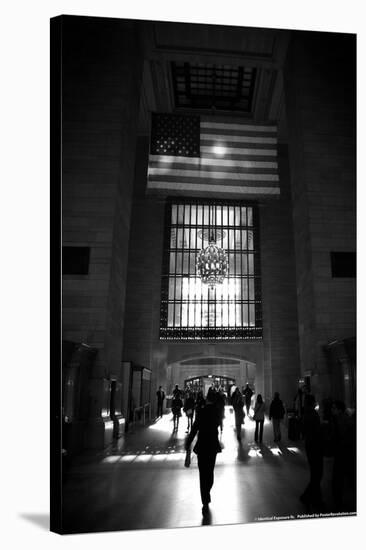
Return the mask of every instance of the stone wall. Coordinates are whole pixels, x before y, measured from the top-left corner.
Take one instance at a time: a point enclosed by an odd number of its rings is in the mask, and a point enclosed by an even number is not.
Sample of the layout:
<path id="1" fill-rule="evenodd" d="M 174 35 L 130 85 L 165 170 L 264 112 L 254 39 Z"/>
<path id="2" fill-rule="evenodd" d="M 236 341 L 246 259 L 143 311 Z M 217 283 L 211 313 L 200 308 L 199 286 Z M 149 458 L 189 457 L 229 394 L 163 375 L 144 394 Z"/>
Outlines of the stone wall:
<path id="1" fill-rule="evenodd" d="M 278 391 L 288 403 L 296 392 L 296 385 L 300 374 L 299 357 L 296 291 L 295 264 L 291 198 L 287 149 L 286 145 L 280 145 L 278 151 L 281 197 L 277 200 L 262 204 L 260 210 L 261 236 L 262 291 L 264 336 L 263 341 L 265 360 L 265 377 L 272 382 L 270 393 Z"/>
<path id="2" fill-rule="evenodd" d="M 294 206 L 294 216 L 300 349 L 302 372 L 311 372 L 314 392 L 324 395 L 329 387 L 329 374 L 323 349 L 327 342 L 355 335 L 356 325 L 356 291 L 355 278 L 332 278 L 330 258 L 330 252 L 351 252 L 356 250 L 356 231 L 355 202 L 356 198 L 355 167 L 355 36 L 329 33 L 307 33 L 295 32 L 291 40 L 285 72 L 285 91 L 289 137 L 292 194 Z"/>
<path id="3" fill-rule="evenodd" d="M 63 246 L 90 246 L 89 275 L 64 275 L 63 280 L 63 339 L 86 343 L 98 349 L 89 390 L 89 415 L 93 419 L 88 434 L 88 445 L 99 446 L 104 431 L 101 415 L 107 415 L 109 404 L 110 378 L 119 376 L 121 357 L 131 204 L 142 61 L 139 51 L 138 37 L 134 23 L 108 19 L 64 16 L 63 21 L 63 73 L 62 182 Z M 98 423 L 98 428 L 94 427 L 93 422 Z"/>

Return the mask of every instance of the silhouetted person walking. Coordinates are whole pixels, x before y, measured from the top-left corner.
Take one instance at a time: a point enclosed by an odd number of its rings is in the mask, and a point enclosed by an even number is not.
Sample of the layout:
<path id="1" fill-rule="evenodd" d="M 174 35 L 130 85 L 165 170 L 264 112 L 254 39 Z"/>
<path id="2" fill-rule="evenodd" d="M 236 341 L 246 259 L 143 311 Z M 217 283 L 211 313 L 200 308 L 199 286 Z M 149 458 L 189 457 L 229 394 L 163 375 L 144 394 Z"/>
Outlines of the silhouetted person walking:
<path id="1" fill-rule="evenodd" d="M 216 404 L 218 409 L 220 421 L 220 427 L 221 433 L 223 430 L 223 420 L 225 416 L 225 404 L 226 400 L 225 399 L 225 395 L 222 389 L 218 389 L 220 390 L 216 393 Z"/>
<path id="2" fill-rule="evenodd" d="M 235 418 L 236 435 L 239 442 L 241 441 L 241 435 L 242 425 L 244 420 L 245 414 L 243 409 L 244 405 L 244 399 L 239 389 L 237 387 L 232 395 L 231 402 L 234 410 Z"/>
<path id="3" fill-rule="evenodd" d="M 162 386 L 159 386 L 159 388 L 157 392 L 156 391 L 157 399 L 157 417 L 159 417 L 163 416 L 163 405 L 165 397 L 165 393 L 162 389 Z"/>
<path id="4" fill-rule="evenodd" d="M 322 506 L 322 498 L 320 485 L 323 473 L 323 451 L 321 427 L 320 422 L 320 418 L 318 414 L 315 410 L 315 399 L 313 395 L 307 394 L 304 400 L 304 426 L 305 448 L 310 471 L 310 481 L 304 492 L 299 498 L 304 504 L 308 505 Z"/>
<path id="5" fill-rule="evenodd" d="M 197 394 L 195 406 L 195 411 L 196 415 L 198 414 L 201 409 L 205 406 L 205 401 L 202 390 L 199 390 Z"/>
<path id="6" fill-rule="evenodd" d="M 193 450 L 197 455 L 199 472 L 201 501 L 203 505 L 202 512 L 205 516 L 209 511 L 208 505 L 211 501 L 211 497 L 210 492 L 212 488 L 214 480 L 214 470 L 217 452 L 221 452 L 221 448 L 218 437 L 218 427 L 220 422 L 218 410 L 215 404 L 215 392 L 210 388 L 207 394 L 205 406 L 199 410 L 192 427 L 191 431 L 187 437 L 185 445 L 186 450 L 189 449 L 194 438 L 198 434 L 196 443 Z"/>
<path id="7" fill-rule="evenodd" d="M 262 443 L 263 435 L 263 431 L 265 412 L 265 404 L 263 401 L 261 394 L 258 394 L 257 397 L 254 409 L 254 419 L 256 424 L 255 431 L 255 435 L 254 437 L 256 442 Z"/>
<path id="8" fill-rule="evenodd" d="M 176 384 L 174 389 L 173 392 L 173 397 L 177 396 L 181 397 L 182 393 L 180 389 L 179 388 L 178 384 Z"/>
<path id="9" fill-rule="evenodd" d="M 192 427 L 192 425 L 194 412 L 195 402 L 192 392 L 188 392 L 184 402 L 184 407 L 183 409 L 186 415 L 187 419 L 187 434 Z"/>
<path id="10" fill-rule="evenodd" d="M 183 406 L 183 403 L 180 397 L 180 394 L 176 394 L 173 396 L 172 403 L 173 424 L 173 430 L 177 430 L 179 425 L 179 419 L 182 415 L 181 410 Z"/>
<path id="11" fill-rule="evenodd" d="M 269 413 L 269 420 L 272 420 L 274 437 L 274 442 L 279 442 L 281 439 L 281 430 L 280 423 L 284 416 L 285 412 L 283 404 L 281 400 L 280 401 L 280 396 L 278 392 L 275 392 L 273 401 L 271 403 Z"/>
<path id="12" fill-rule="evenodd" d="M 253 395 L 253 391 L 250 387 L 248 383 L 246 383 L 246 385 L 243 391 L 243 396 L 245 401 L 245 405 L 247 412 L 248 417 L 249 415 L 251 400 Z"/>

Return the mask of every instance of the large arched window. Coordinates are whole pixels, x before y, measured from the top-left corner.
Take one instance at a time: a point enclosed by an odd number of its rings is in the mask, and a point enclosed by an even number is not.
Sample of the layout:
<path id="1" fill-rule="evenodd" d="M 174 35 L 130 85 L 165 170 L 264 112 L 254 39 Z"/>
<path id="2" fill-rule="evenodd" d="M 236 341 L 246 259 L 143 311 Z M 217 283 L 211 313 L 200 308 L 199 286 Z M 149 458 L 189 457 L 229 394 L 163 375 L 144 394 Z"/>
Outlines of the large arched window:
<path id="1" fill-rule="evenodd" d="M 163 258 L 160 339 L 187 339 L 191 340 L 214 339 L 254 339 L 262 337 L 261 297 L 260 286 L 260 268 L 258 242 L 258 212 L 255 204 L 229 201 L 168 200 L 166 212 L 166 228 Z M 229 270 L 223 283 L 212 288 L 202 282 L 196 271 L 196 259 L 198 252 L 208 244 L 209 229 L 213 227 L 209 216 L 213 209 L 215 213 L 215 226 L 217 238 L 217 244 L 227 252 Z"/>

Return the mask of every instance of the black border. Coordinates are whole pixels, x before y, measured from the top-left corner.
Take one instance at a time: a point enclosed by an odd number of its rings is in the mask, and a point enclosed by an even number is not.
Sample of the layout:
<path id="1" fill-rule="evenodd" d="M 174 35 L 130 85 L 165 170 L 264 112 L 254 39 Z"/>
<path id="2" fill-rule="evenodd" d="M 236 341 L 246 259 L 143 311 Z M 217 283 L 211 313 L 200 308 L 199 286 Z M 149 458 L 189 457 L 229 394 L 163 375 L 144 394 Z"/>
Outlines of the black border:
<path id="1" fill-rule="evenodd" d="M 50 19 L 50 260 L 50 359 L 50 530 L 62 534 L 62 415 L 61 382 L 62 370 L 61 335 L 61 179 L 62 157 L 62 28 L 63 16 Z"/>

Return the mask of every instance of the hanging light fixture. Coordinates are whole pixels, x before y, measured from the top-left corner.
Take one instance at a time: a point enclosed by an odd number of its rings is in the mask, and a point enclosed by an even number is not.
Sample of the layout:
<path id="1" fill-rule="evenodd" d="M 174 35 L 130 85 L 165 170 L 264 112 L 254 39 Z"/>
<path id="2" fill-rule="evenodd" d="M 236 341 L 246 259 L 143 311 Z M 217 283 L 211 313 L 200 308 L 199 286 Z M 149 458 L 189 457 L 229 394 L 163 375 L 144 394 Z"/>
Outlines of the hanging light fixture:
<path id="1" fill-rule="evenodd" d="M 198 254 L 196 260 L 196 265 L 197 271 L 203 283 L 209 285 L 212 290 L 214 289 L 217 284 L 222 284 L 228 270 L 228 264 L 226 252 L 216 244 L 217 237 L 216 222 L 216 207 L 210 205 L 209 220 L 209 243 L 207 247 L 202 249 Z M 215 214 L 215 220 L 213 224 L 213 217 L 212 213 L 213 207 Z M 202 232 L 202 241 L 204 237 L 204 232 Z"/>

